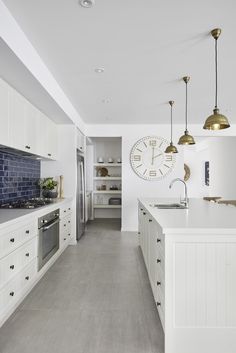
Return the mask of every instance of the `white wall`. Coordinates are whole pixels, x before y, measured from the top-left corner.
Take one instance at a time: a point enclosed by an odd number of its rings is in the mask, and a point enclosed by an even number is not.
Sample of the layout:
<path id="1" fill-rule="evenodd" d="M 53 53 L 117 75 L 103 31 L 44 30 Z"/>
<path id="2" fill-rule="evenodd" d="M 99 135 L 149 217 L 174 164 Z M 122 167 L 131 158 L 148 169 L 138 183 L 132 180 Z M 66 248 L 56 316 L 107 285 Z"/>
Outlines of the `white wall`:
<path id="1" fill-rule="evenodd" d="M 108 136 L 122 136 L 122 230 L 127 231 L 133 231 L 137 230 L 138 221 L 137 216 L 137 199 L 140 197 L 169 197 L 180 197 L 183 193 L 183 186 L 180 184 L 176 184 L 170 191 L 169 186 L 170 181 L 176 177 L 183 177 L 183 153 L 180 146 L 180 153 L 178 154 L 176 164 L 173 172 L 163 179 L 159 181 L 147 181 L 140 178 L 134 173 L 130 165 L 129 157 L 131 149 L 136 141 L 144 136 L 153 135 L 169 138 L 169 125 L 121 125 L 117 126 L 111 125 L 100 125 L 102 126 L 90 125 L 87 130 L 87 135 L 91 137 L 99 136 L 103 137 Z"/>
<path id="2" fill-rule="evenodd" d="M 130 166 L 129 159 L 130 150 L 135 142 L 142 137 L 150 135 L 157 135 L 169 139 L 169 125 L 106 125 L 100 124 L 102 125 L 86 125 L 86 135 L 91 137 L 100 136 L 118 136 L 122 137 L 122 194 L 122 230 L 127 231 L 136 231 L 138 227 L 137 208 L 137 197 L 178 197 L 183 194 L 183 188 L 181 184 L 177 184 L 170 190 L 168 186 L 171 180 L 177 177 L 183 178 L 184 174 L 183 170 L 184 156 L 183 151 L 189 148 L 188 146 L 184 147 L 178 146 L 179 152 L 178 157 L 178 161 L 173 172 L 161 181 L 146 181 L 139 178 L 132 170 Z M 196 136 L 236 136 L 236 126 L 234 125 L 229 129 L 218 131 L 211 131 L 203 130 L 202 125 L 189 125 L 189 131 Z M 184 125 L 174 125 L 174 142 L 177 143 L 179 137 L 184 132 Z M 198 196 L 194 194 L 194 186 L 192 186 L 192 196 Z"/>
<path id="3" fill-rule="evenodd" d="M 188 192 L 188 197 L 194 197 L 201 198 L 205 196 L 209 196 L 209 191 L 210 193 L 209 186 L 205 186 L 205 161 L 209 161 L 210 156 L 209 155 L 209 146 L 208 142 L 209 138 L 205 138 L 202 140 L 195 138 L 196 142 L 196 145 L 185 148 L 184 153 L 184 163 L 186 163 L 190 169 L 190 177 L 187 182 Z"/>
<path id="4" fill-rule="evenodd" d="M 236 163 L 234 153 L 236 150 L 236 137 L 229 137 L 225 138 L 223 137 L 221 138 L 214 138 L 210 139 L 209 147 L 210 155 L 210 164 L 209 168 L 210 182 L 210 196 L 220 196 L 225 199 L 236 200 Z"/>

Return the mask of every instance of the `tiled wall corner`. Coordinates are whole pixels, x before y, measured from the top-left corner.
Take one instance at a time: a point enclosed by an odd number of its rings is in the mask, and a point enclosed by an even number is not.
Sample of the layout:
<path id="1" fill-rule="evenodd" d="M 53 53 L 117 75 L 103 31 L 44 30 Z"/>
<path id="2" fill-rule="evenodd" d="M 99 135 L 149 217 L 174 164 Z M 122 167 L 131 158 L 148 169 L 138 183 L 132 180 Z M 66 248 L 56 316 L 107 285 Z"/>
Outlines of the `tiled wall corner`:
<path id="1" fill-rule="evenodd" d="M 40 197 L 40 189 L 37 184 L 40 177 L 40 161 L 35 160 L 4 152 L 0 151 L 0 202 L 1 204 L 9 201 L 13 201 L 22 198 Z"/>

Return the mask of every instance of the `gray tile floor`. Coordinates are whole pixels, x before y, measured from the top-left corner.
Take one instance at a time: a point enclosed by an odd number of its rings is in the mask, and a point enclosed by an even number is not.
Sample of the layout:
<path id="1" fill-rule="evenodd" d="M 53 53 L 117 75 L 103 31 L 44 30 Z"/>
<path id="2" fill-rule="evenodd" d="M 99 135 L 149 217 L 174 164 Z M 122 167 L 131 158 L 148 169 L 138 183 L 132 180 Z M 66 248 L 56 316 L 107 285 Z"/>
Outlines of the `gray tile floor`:
<path id="1" fill-rule="evenodd" d="M 94 221 L 89 224 L 85 235 L 76 246 L 70 246 L 45 275 L 28 296 L 19 308 L 0 330 L 0 353 L 6 353 L 148 353 L 163 353 L 164 338 L 160 322 L 156 310 L 140 250 L 137 245 L 136 233 L 119 232 L 120 224 L 115 220 L 107 220 L 105 221 Z"/>

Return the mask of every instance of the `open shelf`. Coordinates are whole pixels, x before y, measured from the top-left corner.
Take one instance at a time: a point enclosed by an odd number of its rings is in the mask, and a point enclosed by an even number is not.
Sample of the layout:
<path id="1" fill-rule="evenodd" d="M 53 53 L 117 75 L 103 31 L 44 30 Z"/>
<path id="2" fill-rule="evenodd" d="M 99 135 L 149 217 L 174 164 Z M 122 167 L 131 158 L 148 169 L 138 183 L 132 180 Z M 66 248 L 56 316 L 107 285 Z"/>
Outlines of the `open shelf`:
<path id="1" fill-rule="evenodd" d="M 120 194 L 123 192 L 120 190 L 96 190 L 92 192 L 95 194 Z"/>
<path id="2" fill-rule="evenodd" d="M 95 168 L 96 167 L 98 166 L 101 167 L 121 167 L 122 165 L 122 163 L 94 163 Z"/>
<path id="3" fill-rule="evenodd" d="M 121 207 L 121 205 L 111 205 L 105 204 L 107 205 L 103 204 L 99 205 L 98 204 L 94 204 L 93 207 L 96 208 L 101 208 L 99 209 L 107 208 L 116 209 L 120 209 Z"/>
<path id="4" fill-rule="evenodd" d="M 121 177 L 94 177 L 94 180 L 121 180 Z"/>

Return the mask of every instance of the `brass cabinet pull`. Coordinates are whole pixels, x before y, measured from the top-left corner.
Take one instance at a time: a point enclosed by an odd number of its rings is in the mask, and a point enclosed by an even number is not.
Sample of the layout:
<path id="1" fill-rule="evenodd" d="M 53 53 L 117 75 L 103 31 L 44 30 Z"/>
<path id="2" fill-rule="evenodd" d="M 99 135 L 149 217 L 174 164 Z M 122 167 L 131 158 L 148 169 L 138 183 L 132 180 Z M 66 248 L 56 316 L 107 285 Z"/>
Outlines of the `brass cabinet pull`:
<path id="1" fill-rule="evenodd" d="M 27 253 L 25 255 L 26 257 L 30 257 L 28 256 L 31 254 Z"/>
<path id="2" fill-rule="evenodd" d="M 29 276 L 27 276 L 26 275 L 25 280 L 29 280 Z"/>
<path id="3" fill-rule="evenodd" d="M 161 306 L 161 302 L 157 302 L 156 304 L 157 306 Z"/>
<path id="4" fill-rule="evenodd" d="M 15 239 L 13 237 L 12 239 L 11 237 L 10 242 L 14 243 Z"/>
<path id="5" fill-rule="evenodd" d="M 28 234 L 31 232 L 28 230 L 26 230 L 25 233 Z"/>
<path id="6" fill-rule="evenodd" d="M 162 241 L 161 240 L 161 239 L 157 238 L 157 243 Z"/>
<path id="7" fill-rule="evenodd" d="M 10 296 L 14 296 L 14 292 L 10 292 L 9 294 Z"/>
<path id="8" fill-rule="evenodd" d="M 14 269 L 14 265 L 11 265 L 10 268 L 11 269 L 13 270 Z"/>
<path id="9" fill-rule="evenodd" d="M 161 282 L 157 281 L 157 286 L 161 285 Z"/>
<path id="10" fill-rule="evenodd" d="M 161 263 L 161 260 L 159 259 L 157 259 L 157 263 Z"/>
<path id="11" fill-rule="evenodd" d="M 149 222 L 152 222 L 152 219 L 149 219 Z"/>

